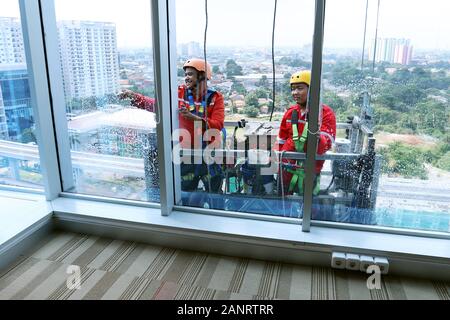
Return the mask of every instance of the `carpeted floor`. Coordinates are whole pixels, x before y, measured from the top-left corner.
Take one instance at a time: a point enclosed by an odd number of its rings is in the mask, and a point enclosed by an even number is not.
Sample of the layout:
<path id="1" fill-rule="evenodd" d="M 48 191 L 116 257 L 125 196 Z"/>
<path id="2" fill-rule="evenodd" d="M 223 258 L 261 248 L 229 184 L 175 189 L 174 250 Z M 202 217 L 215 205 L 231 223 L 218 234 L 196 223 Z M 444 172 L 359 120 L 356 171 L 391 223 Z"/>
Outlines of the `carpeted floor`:
<path id="1" fill-rule="evenodd" d="M 0 299 L 130 299 L 190 299 L 203 300 L 218 299 L 222 300 L 259 299 L 369 299 L 423 299 L 450 300 L 450 283 L 389 276 L 383 277 L 381 289 L 369 290 L 366 285 L 367 277 L 363 272 L 340 271 L 329 268 L 321 268 L 215 255 L 160 247 L 137 243 L 101 238 L 93 236 L 62 232 L 50 235 L 41 243 L 36 246 L 37 250 L 28 256 L 24 256 L 9 269 L 0 273 Z M 73 273 L 68 272 L 70 265 L 80 266 L 81 275 L 81 289 L 68 289 L 67 279 L 73 279 Z"/>

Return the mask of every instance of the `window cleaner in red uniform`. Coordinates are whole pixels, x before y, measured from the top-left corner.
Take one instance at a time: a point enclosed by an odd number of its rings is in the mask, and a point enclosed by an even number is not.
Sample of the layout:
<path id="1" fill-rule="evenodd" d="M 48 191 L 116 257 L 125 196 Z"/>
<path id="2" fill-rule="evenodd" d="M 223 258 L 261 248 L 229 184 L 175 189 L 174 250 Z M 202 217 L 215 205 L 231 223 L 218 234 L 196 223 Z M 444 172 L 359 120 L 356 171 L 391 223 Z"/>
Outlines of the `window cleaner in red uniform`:
<path id="1" fill-rule="evenodd" d="M 188 59 L 183 66 L 185 73 L 185 84 L 178 86 L 178 93 L 179 123 L 180 128 L 185 129 L 189 132 L 191 140 L 186 142 L 184 137 L 180 137 L 180 145 L 184 148 L 189 148 L 194 149 L 195 135 L 201 142 L 203 151 L 209 143 L 202 138 L 206 130 L 215 129 L 223 133 L 225 116 L 224 111 L 224 100 L 223 95 L 219 92 L 207 87 L 207 80 L 210 80 L 212 73 L 210 64 L 208 62 L 205 69 L 205 60 L 201 59 Z M 202 180 L 206 190 L 217 193 L 221 188 L 223 176 L 221 166 L 215 163 L 207 165 L 203 162 L 202 164 L 181 164 L 181 176 L 182 184 L 181 189 L 184 191 L 193 191 L 197 190 L 199 181 Z M 215 141 L 212 139 L 211 143 Z"/>
<path id="2" fill-rule="evenodd" d="M 291 93 L 296 104 L 291 106 L 285 113 L 282 120 L 278 136 L 278 150 L 288 152 L 306 152 L 308 133 L 308 111 L 307 106 L 309 89 L 311 78 L 311 72 L 307 70 L 294 73 L 290 79 Z M 294 193 L 303 194 L 305 173 L 303 160 L 293 160 L 283 159 L 281 166 L 282 167 L 281 178 L 282 185 L 286 194 L 292 194 Z M 332 148 L 336 134 L 336 118 L 333 110 L 328 106 L 323 104 L 319 119 L 320 127 L 320 133 L 317 154 L 323 154 Z M 318 194 L 320 190 L 320 175 L 324 162 L 323 160 L 317 160 L 315 167 L 316 178 L 314 188 L 314 195 Z"/>
<path id="3" fill-rule="evenodd" d="M 224 102 L 223 95 L 219 92 L 207 87 L 207 80 L 211 79 L 212 73 L 210 64 L 207 62 L 207 71 L 205 68 L 205 61 L 202 59 L 197 59 L 193 58 L 186 61 L 183 67 L 185 74 L 185 84 L 178 86 L 178 93 L 179 128 L 187 130 L 191 139 L 184 140 L 183 136 L 180 137 L 180 147 L 188 149 L 194 149 L 194 138 L 197 134 L 199 141 L 203 140 L 203 135 L 207 129 L 216 129 L 225 134 L 224 127 Z M 202 180 L 204 185 L 207 190 L 211 189 L 212 192 L 219 192 L 222 182 L 222 171 L 220 165 L 216 164 L 195 164 L 193 160 L 190 164 L 181 163 L 181 176 L 182 184 L 181 189 L 184 191 L 193 191 L 197 190 L 199 181 Z M 124 90 L 119 96 L 120 99 L 129 99 L 131 104 L 138 108 L 153 112 L 155 108 L 155 99 L 143 95 L 129 90 Z M 204 140 L 200 148 L 204 149 L 208 144 Z M 196 122 L 201 124 L 196 127 Z M 195 127 L 199 128 L 196 133 Z"/>

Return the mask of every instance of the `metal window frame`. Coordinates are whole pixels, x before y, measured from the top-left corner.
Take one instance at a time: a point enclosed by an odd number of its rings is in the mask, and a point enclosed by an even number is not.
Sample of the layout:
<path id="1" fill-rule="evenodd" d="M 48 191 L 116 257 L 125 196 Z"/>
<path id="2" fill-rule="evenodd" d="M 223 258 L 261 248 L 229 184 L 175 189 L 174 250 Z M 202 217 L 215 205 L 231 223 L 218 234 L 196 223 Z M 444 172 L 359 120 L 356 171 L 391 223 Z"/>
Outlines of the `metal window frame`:
<path id="1" fill-rule="evenodd" d="M 56 106 L 65 106 L 64 90 L 62 86 L 61 65 L 59 56 L 58 41 L 58 35 L 55 8 L 54 0 L 38 0 L 40 8 L 40 12 L 35 9 L 34 15 L 41 18 L 43 30 L 45 30 L 45 38 L 42 46 L 47 56 L 48 84 L 51 104 L 53 105 L 53 116 L 55 128 L 55 137 L 57 145 L 56 149 L 58 153 L 61 176 L 60 183 L 63 184 L 52 199 L 58 196 L 76 199 L 87 199 L 109 203 L 126 204 L 132 204 L 138 206 L 152 208 L 161 208 L 163 215 L 168 209 L 164 210 L 161 204 L 149 202 L 144 202 L 122 199 L 111 198 L 94 195 L 89 195 L 65 192 L 74 187 L 74 183 L 72 169 L 72 161 L 65 107 L 60 108 Z M 165 164 L 164 160 L 160 158 L 160 178 L 163 177 Z M 165 179 L 161 178 L 161 195 L 170 194 L 162 189 L 171 185 L 162 183 Z M 164 144 L 158 140 L 158 149 L 162 151 Z M 160 19 L 153 19 L 153 31 L 156 22 Z M 158 137 L 162 135 L 158 132 Z M 166 204 L 166 208 L 171 206 Z M 156 73 L 154 78 L 157 79 Z M 160 83 L 164 83 L 163 79 Z"/>
<path id="2" fill-rule="evenodd" d="M 173 43 L 176 31 L 174 27 L 173 17 L 170 19 L 170 10 L 174 10 L 174 4 L 173 0 L 158 1 L 159 0 L 152 0 L 151 3 L 153 50 L 156 102 L 157 107 L 156 114 L 156 118 L 160 120 L 157 124 L 159 174 L 160 182 L 160 195 L 161 215 L 168 216 L 172 213 L 175 202 L 174 175 L 172 156 L 172 145 L 171 141 L 172 133 L 172 105 L 177 102 L 176 79 L 176 66 L 173 49 Z"/>
<path id="3" fill-rule="evenodd" d="M 309 232 L 311 227 L 311 221 L 313 198 L 313 194 L 315 174 L 316 153 L 318 142 L 318 134 L 312 134 L 319 132 L 319 117 L 321 105 L 320 99 L 322 64 L 325 14 L 325 4 L 326 0 L 316 0 L 315 7 L 315 14 L 312 59 L 311 80 L 309 96 L 309 131 L 307 143 L 307 148 L 305 166 L 305 183 L 302 232 Z"/>
<path id="4" fill-rule="evenodd" d="M 63 137 L 59 131 L 65 120 L 57 111 L 52 114 L 51 103 L 56 104 L 61 97 L 61 90 L 58 90 L 57 75 L 53 75 L 60 61 L 45 55 L 52 54 L 50 49 L 55 39 L 56 24 L 52 26 L 51 10 L 54 5 L 54 0 L 43 0 L 35 1 L 19 0 L 28 70 L 30 77 L 30 89 L 36 120 L 36 134 L 39 144 L 40 161 L 43 172 L 45 193 L 47 200 L 53 200 L 59 195 L 63 196 L 61 180 L 65 186 L 64 177 L 65 168 L 60 168 L 63 176 L 59 175 L 58 157 L 64 155 L 54 139 L 61 141 Z M 176 66 L 176 47 L 174 21 L 175 0 L 166 0 L 162 1 L 152 0 L 152 25 L 156 89 L 161 119 L 170 119 L 175 128 L 176 114 L 170 106 L 177 101 Z M 309 151 L 306 160 L 305 201 L 302 231 L 308 232 L 311 226 L 328 227 L 338 229 L 368 231 L 392 234 L 409 235 L 448 239 L 450 235 L 424 230 L 401 229 L 379 226 L 368 226 L 317 221 L 311 221 L 312 195 L 316 154 Z M 172 158 L 171 122 L 167 120 L 159 123 L 157 127 L 161 182 L 161 214 L 167 217 L 174 209 L 174 201 L 176 197 L 176 186 L 174 182 L 174 169 L 172 163 L 164 161 Z M 314 123 L 318 126 L 319 109 L 314 107 L 320 106 L 320 81 L 321 77 L 325 6 L 325 0 L 316 0 L 315 23 L 313 42 L 313 60 L 310 98 L 311 102 L 311 131 L 315 133 Z M 127 200 L 80 195 L 89 200 L 124 204 Z M 318 137 L 312 134 L 307 149 L 316 151 Z M 189 207 L 181 207 L 180 211 L 207 214 L 206 210 L 200 210 Z M 160 207 L 150 204 L 127 201 L 131 205 L 139 205 L 151 207 Z M 241 213 L 242 218 L 259 219 L 256 215 Z M 216 211 L 216 215 L 226 216 L 230 213 Z M 68 194 L 67 197 L 78 198 L 76 194 Z M 287 222 L 282 219 L 274 219 L 274 222 Z M 44 40 L 43 26 L 46 31 Z M 56 122 L 54 128 L 53 118 Z M 49 52 L 44 52 L 47 47 Z M 59 97 L 54 94 L 58 92 Z"/>
<path id="5" fill-rule="evenodd" d="M 30 93 L 35 121 L 39 153 L 46 199 L 50 201 L 56 199 L 62 190 L 60 170 L 57 152 L 57 147 L 51 102 L 47 61 L 44 39 L 43 26 L 41 22 L 41 9 L 39 1 L 35 1 L 19 0 L 22 28 L 27 66 L 29 77 Z"/>
<path id="6" fill-rule="evenodd" d="M 59 54 L 58 34 L 55 9 L 54 0 L 39 0 L 41 8 L 42 22 L 45 32 L 44 44 L 47 57 L 47 62 L 49 81 L 49 89 L 51 94 L 55 127 L 56 131 L 56 137 L 61 175 L 62 191 L 67 191 L 74 187 L 74 182 L 72 170 L 72 160 L 69 140 L 69 136 L 66 115 L 66 108 L 61 70 L 61 66 Z"/>

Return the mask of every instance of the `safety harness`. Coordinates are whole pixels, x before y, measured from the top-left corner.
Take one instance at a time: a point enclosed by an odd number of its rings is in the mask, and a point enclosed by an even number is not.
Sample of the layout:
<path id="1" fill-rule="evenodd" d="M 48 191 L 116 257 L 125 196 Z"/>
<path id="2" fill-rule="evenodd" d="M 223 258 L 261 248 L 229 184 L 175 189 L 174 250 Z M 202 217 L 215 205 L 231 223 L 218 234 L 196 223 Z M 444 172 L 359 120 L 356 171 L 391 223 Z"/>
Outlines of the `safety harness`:
<path id="1" fill-rule="evenodd" d="M 184 103 L 189 102 L 188 109 L 191 113 L 203 119 L 206 119 L 207 106 L 209 106 L 212 100 L 213 96 L 216 91 L 208 88 L 206 96 L 206 99 L 202 99 L 201 104 L 197 103 L 197 105 L 194 101 L 192 90 L 189 89 L 184 91 Z M 203 164 L 194 164 L 194 172 L 188 173 L 181 177 L 182 181 L 192 181 L 195 177 L 200 176 L 206 177 L 208 179 L 218 176 L 222 175 L 222 168 L 216 163 L 208 165 L 208 172 L 205 176 L 204 171 Z M 202 141 L 202 149 L 204 150 L 207 146 L 206 141 Z M 221 131 L 226 134 L 225 127 Z"/>
<path id="2" fill-rule="evenodd" d="M 290 163 L 283 163 L 282 166 L 286 171 L 292 174 L 292 176 L 289 187 L 289 192 L 294 192 L 296 186 L 298 186 L 298 190 L 299 194 L 303 194 L 303 187 L 305 175 L 303 161 L 297 159 L 297 163 L 294 164 Z M 305 123 L 301 136 L 299 136 L 298 123 L 298 111 L 293 109 L 291 120 L 293 134 L 292 138 L 294 142 L 295 146 L 296 152 L 304 152 L 304 145 L 307 140 L 308 130 L 308 122 Z M 313 192 L 314 196 L 318 194 L 320 190 L 320 175 L 317 175 L 315 185 Z"/>

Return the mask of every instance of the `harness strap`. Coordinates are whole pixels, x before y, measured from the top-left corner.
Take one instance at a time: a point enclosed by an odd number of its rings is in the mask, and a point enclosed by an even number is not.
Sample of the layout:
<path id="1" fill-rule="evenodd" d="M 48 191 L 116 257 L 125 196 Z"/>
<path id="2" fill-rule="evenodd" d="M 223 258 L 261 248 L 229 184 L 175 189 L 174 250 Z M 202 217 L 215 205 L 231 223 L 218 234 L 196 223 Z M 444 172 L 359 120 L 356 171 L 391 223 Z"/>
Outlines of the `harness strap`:
<path id="1" fill-rule="evenodd" d="M 299 138 L 298 125 L 298 114 L 297 110 L 293 110 L 291 119 L 293 135 L 293 140 L 295 144 L 295 148 L 297 152 L 304 152 L 304 146 L 307 140 L 308 130 L 308 122 L 305 123 L 301 136 Z M 289 187 L 289 192 L 293 192 L 296 186 L 298 186 L 298 191 L 300 194 L 303 193 L 303 189 L 305 174 L 305 172 L 302 164 L 297 163 L 295 169 L 289 168 L 284 167 L 286 171 L 292 174 L 292 176 Z M 320 174 L 316 178 L 316 182 L 314 187 L 313 194 L 316 195 L 320 192 Z"/>
<path id="2" fill-rule="evenodd" d="M 205 118 L 205 113 L 207 109 L 208 108 L 205 106 L 209 106 L 212 100 L 213 94 L 217 91 L 210 89 L 207 90 L 206 99 L 202 99 L 201 103 L 197 104 L 195 103 L 193 95 L 192 90 L 188 89 L 184 91 L 184 100 L 189 102 L 189 104 L 188 108 L 190 112 L 202 118 Z"/>

